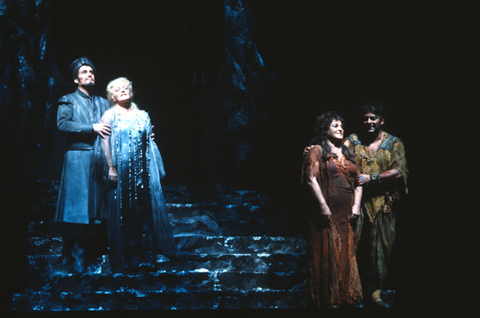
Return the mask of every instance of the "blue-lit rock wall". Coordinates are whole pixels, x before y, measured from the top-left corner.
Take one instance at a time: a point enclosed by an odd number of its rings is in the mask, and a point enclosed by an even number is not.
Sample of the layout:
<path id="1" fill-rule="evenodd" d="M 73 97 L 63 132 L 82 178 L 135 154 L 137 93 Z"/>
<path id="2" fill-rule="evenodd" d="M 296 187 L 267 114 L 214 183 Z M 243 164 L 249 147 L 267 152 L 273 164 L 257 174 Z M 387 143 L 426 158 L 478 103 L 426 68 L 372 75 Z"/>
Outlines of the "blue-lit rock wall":
<path id="1" fill-rule="evenodd" d="M 276 75 L 266 70 L 261 54 L 255 45 L 252 33 L 252 29 L 254 18 L 253 6 L 246 1 L 234 0 L 225 0 L 225 61 L 218 78 L 217 91 L 221 121 L 220 126 L 223 130 L 219 143 L 220 143 L 224 160 L 223 175 L 241 182 L 243 178 L 254 178 L 260 168 L 258 156 L 262 143 L 269 138 L 273 127 L 273 120 L 268 109 L 274 96 L 276 81 Z"/>
<path id="2" fill-rule="evenodd" d="M 1 296 L 1 307 L 8 307 L 8 297 L 14 282 L 15 274 L 25 270 L 26 232 L 26 223 L 32 218 L 34 190 L 40 167 L 51 150 L 55 132 L 55 123 L 56 111 L 53 106 L 56 99 L 65 85 L 58 73 L 50 51 L 49 34 L 49 1 L 36 0 L 1 0 L 0 8 L 0 125 L 2 157 L 0 191 L 2 196 L 1 251 L 4 259 L 9 261 L 3 262 Z"/>
<path id="3" fill-rule="evenodd" d="M 25 164 L 29 169 L 40 164 L 50 149 L 55 131 L 56 110 L 53 105 L 60 92 L 66 85 L 58 73 L 56 66 L 50 51 L 49 34 L 49 19 L 48 15 L 49 1 L 11 1 L 1 1 L 0 10 L 0 49 L 2 69 L 0 77 L 1 96 L 0 121 L 2 129 L 10 137 L 3 140 L 9 149 L 15 149 L 21 160 L 26 160 Z"/>

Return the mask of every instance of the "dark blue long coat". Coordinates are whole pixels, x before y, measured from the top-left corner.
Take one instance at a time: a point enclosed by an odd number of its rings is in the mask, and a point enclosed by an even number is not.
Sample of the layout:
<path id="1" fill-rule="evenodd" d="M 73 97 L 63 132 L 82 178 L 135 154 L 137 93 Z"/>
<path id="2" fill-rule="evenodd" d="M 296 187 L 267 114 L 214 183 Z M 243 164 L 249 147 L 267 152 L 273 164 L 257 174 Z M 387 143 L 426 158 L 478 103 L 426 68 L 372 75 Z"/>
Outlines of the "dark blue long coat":
<path id="1" fill-rule="evenodd" d="M 102 116 L 109 107 L 109 102 L 105 99 L 95 95 L 89 96 L 78 90 L 76 92 L 62 97 L 58 101 L 57 124 L 58 129 L 67 134 L 67 151 L 65 155 L 57 205 L 55 220 L 61 222 L 87 224 L 92 220 L 105 218 L 105 209 L 103 199 L 103 188 L 105 163 L 101 151 L 100 138 L 93 130 L 93 124 L 99 123 Z"/>

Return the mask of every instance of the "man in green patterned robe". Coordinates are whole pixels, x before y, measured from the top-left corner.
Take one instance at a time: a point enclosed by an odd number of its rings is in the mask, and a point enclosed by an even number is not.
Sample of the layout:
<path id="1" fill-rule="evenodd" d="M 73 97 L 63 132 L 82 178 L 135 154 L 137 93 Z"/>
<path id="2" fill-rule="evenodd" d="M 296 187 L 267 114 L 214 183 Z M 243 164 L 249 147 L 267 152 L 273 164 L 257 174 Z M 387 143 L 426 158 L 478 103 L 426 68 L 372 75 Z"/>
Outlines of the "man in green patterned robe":
<path id="1" fill-rule="evenodd" d="M 361 174 L 358 181 L 363 187 L 362 212 L 357 225 L 357 232 L 359 243 L 357 253 L 359 268 L 365 291 L 371 291 L 373 304 L 380 307 L 391 307 L 380 298 L 381 290 L 384 288 L 395 239 L 395 221 L 401 197 L 408 193 L 407 183 L 408 169 L 403 142 L 398 138 L 384 131 L 383 126 L 385 122 L 386 112 L 381 103 L 370 102 L 362 107 L 363 121 L 365 129 L 360 139 L 355 133 L 345 139 L 345 144 L 354 152 Z"/>

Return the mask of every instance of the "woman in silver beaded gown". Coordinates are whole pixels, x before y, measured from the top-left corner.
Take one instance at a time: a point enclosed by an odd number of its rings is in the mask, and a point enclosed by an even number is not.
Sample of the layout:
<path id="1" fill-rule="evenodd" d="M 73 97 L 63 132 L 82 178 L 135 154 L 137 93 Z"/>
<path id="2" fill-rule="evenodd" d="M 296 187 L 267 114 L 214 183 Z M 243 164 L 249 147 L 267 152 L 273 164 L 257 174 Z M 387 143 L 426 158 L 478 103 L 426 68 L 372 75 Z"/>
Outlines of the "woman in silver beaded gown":
<path id="1" fill-rule="evenodd" d="M 112 135 L 102 140 L 102 148 L 108 167 L 109 187 L 107 191 L 107 223 L 110 253 L 110 264 L 113 272 L 121 272 L 127 269 L 154 266 L 157 252 L 169 256 L 175 256 L 178 251 L 173 236 L 163 195 L 160 179 L 165 176 L 163 162 L 157 146 L 151 138 L 152 129 L 150 119 L 146 112 L 138 109 L 137 105 L 132 102 L 133 92 L 131 83 L 128 79 L 121 77 L 110 82 L 107 86 L 107 97 L 112 107 L 102 116 L 101 122 L 110 124 Z"/>

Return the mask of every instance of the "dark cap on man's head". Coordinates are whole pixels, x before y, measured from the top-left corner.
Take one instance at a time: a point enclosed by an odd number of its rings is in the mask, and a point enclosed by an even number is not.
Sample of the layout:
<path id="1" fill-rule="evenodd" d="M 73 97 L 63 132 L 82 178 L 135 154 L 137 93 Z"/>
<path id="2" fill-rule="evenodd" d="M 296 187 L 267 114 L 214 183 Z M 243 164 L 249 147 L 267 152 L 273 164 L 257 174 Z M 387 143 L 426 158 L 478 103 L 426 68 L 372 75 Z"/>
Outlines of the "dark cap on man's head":
<path id="1" fill-rule="evenodd" d="M 95 74 L 96 72 L 96 71 L 95 67 L 91 61 L 88 58 L 84 57 L 80 57 L 71 63 L 69 69 L 72 75 L 73 80 L 74 79 L 78 77 L 78 70 L 79 70 L 81 66 L 86 65 L 91 66 Z"/>

